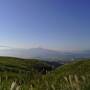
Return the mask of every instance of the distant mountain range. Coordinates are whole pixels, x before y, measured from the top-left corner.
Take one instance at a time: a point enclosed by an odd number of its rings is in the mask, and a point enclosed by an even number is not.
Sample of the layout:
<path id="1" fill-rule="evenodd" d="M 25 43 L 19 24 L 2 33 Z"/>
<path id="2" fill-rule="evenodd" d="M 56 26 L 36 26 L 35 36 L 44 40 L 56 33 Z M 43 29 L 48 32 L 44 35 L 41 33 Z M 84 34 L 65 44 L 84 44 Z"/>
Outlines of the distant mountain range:
<path id="1" fill-rule="evenodd" d="M 0 56 L 11 56 L 23 58 L 35 58 L 45 60 L 65 60 L 72 59 L 73 61 L 73 58 L 90 58 L 90 50 L 86 51 L 72 52 L 63 52 L 51 50 L 42 48 L 32 48 L 30 49 L 10 49 L 0 50 Z"/>

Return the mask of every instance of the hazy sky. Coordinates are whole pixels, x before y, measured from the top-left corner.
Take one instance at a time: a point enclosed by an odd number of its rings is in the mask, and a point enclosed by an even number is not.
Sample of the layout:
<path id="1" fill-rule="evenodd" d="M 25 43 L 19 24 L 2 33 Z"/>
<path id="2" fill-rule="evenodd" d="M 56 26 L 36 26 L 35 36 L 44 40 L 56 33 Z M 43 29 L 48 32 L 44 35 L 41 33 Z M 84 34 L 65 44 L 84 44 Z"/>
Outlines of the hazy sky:
<path id="1" fill-rule="evenodd" d="M 58 50 L 79 50 L 90 49 L 90 0 L 0 0 L 0 48 L 8 48 L 12 47 L 17 48 L 24 48 L 41 47 L 53 49 Z"/>

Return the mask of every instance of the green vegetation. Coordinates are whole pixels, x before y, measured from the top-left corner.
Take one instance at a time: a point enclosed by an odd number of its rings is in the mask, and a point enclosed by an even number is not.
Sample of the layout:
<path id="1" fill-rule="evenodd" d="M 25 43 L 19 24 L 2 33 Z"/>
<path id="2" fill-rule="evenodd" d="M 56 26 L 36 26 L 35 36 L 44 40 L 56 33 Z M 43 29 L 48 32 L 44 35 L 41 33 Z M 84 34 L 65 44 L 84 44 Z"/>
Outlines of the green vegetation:
<path id="1" fill-rule="evenodd" d="M 47 78 L 48 84 L 49 82 L 51 86 L 52 84 L 54 88 L 54 90 L 89 90 L 90 88 L 90 60 L 84 60 L 86 61 L 82 61 L 74 62 L 70 64 L 68 64 L 58 68 L 54 71 L 48 75 L 47 74 L 46 80 Z"/>
<path id="2" fill-rule="evenodd" d="M 0 86 L 0 90 L 10 90 L 10 85 L 11 85 L 13 81 L 17 81 L 18 84 L 23 85 L 21 86 L 25 89 L 22 90 L 29 90 L 27 89 L 28 85 L 32 82 L 31 81 L 37 80 L 36 79 L 41 77 L 43 73 L 44 73 L 43 68 L 47 68 L 45 69 L 49 70 L 51 69 L 51 65 L 50 67 L 47 63 L 37 60 L 33 59 L 27 60 L 29 59 L 24 59 L 9 57 L 0 57 L 0 82 L 1 82 Z"/>
<path id="3" fill-rule="evenodd" d="M 37 60 L 28 60 L 16 58 L 6 57 L 0 57 L 0 90 L 32 90 L 90 90 L 90 60 L 80 61 L 75 62 L 68 64 L 62 66 L 57 68 L 57 69 L 47 72 L 47 74 L 44 73 L 43 69 L 50 70 L 51 70 L 51 66 L 44 62 Z M 15 88 L 17 89 L 14 89 Z"/>

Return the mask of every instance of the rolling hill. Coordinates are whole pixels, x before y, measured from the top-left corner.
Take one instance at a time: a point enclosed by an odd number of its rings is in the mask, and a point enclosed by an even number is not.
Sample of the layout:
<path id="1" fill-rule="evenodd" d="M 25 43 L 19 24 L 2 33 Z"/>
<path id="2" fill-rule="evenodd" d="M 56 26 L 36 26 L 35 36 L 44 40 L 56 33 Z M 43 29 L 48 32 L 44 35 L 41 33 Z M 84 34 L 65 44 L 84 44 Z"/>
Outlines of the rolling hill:
<path id="1" fill-rule="evenodd" d="M 7 77 L 10 78 L 16 78 L 17 76 L 18 80 L 22 75 L 23 78 L 27 78 L 26 75 L 28 75 L 28 80 L 31 79 L 31 76 L 33 80 L 35 76 L 36 77 L 45 73 L 46 73 L 45 70 L 50 71 L 52 68 L 50 65 L 45 62 L 37 60 L 38 59 L 28 59 L 30 60 L 26 59 L 23 59 L 11 57 L 0 57 L 0 75 L 4 78 L 5 78 L 4 75 L 7 74 Z M 1 75 L 4 74 L 3 76 Z"/>
<path id="2" fill-rule="evenodd" d="M 87 61 L 81 61 L 75 62 L 68 64 L 64 65 L 60 67 L 48 74 L 44 77 L 43 78 L 41 82 L 40 81 L 38 85 L 42 86 L 38 88 L 40 89 L 37 90 L 43 90 L 41 89 L 46 90 L 48 87 L 48 90 L 89 90 L 90 88 L 90 60 L 85 60 Z M 44 83 L 41 85 L 40 85 L 43 81 Z M 43 88 L 44 87 L 46 88 Z"/>
<path id="3" fill-rule="evenodd" d="M 23 59 L 11 57 L 0 57 L 0 90 L 10 90 L 11 87 L 13 83 L 16 83 L 16 89 L 17 87 L 21 88 L 17 90 L 89 90 L 90 88 L 90 60 L 89 60 L 81 61 L 83 60 L 73 62 L 71 63 L 60 66 L 58 65 L 59 66 L 55 69 L 54 67 L 53 71 L 51 65 L 56 62 L 47 62 L 40 61 L 36 59 Z M 54 64 L 56 65 L 58 63 Z M 45 71 L 47 70 L 48 72 Z"/>

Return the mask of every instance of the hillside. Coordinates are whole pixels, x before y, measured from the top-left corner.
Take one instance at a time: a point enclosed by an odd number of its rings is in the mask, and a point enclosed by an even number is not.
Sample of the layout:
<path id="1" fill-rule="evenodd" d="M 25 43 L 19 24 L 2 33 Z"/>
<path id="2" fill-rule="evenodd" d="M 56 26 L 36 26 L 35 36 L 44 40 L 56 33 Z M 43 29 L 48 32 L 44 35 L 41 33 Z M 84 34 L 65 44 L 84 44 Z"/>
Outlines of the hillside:
<path id="1" fill-rule="evenodd" d="M 0 69 L 2 69 L 1 71 L 5 70 L 6 69 L 6 70 L 9 70 L 11 67 L 12 69 L 20 69 L 20 70 L 31 71 L 33 68 L 34 70 L 38 70 L 40 68 L 41 65 L 42 67 L 51 67 L 47 63 L 44 62 L 36 59 L 20 59 L 20 58 L 14 58 L 14 57 L 0 57 Z M 4 69 L 4 68 L 6 68 Z M 37 66 L 38 66 L 38 67 Z M 36 68 L 37 67 L 37 68 Z"/>
<path id="2" fill-rule="evenodd" d="M 33 59 L 23 59 L 11 57 L 0 57 L 0 81 L 1 79 L 0 84 L 2 80 L 3 81 L 6 81 L 4 82 L 5 84 L 7 80 L 8 81 L 7 84 L 8 84 L 12 82 L 14 81 L 12 80 L 17 80 L 21 82 L 21 83 L 24 82 L 22 83 L 27 83 L 32 80 L 36 80 L 35 79 L 40 77 L 44 74 L 46 74 L 46 73 L 45 69 L 46 70 L 48 71 L 52 69 L 51 66 L 46 63 L 39 60 Z M 6 86 L 0 87 L 0 90 L 4 90 L 1 88 L 7 87 L 7 85 Z"/>
<path id="3" fill-rule="evenodd" d="M 38 90 L 42 90 L 42 89 L 45 90 L 48 88 L 48 90 L 90 90 L 90 60 L 86 60 L 86 61 L 78 61 L 78 62 L 74 62 L 66 65 L 63 65 L 62 67 L 60 67 L 45 76 L 45 77 L 43 77 L 42 81 L 39 84 L 41 83 L 44 82 L 44 84 L 40 85 L 41 87 L 38 89 Z M 47 88 L 43 89 L 44 86 Z M 39 89 L 42 88 L 42 89 Z"/>
<path id="4" fill-rule="evenodd" d="M 13 83 L 16 83 L 14 88 L 20 87 L 18 88 L 21 88 L 17 90 L 89 90 L 90 88 L 90 60 L 80 61 L 82 60 L 74 62 L 67 64 L 61 66 L 56 68 L 55 70 L 55 67 L 52 71 L 52 68 L 48 62 L 47 63 L 45 62 L 33 59 L 24 59 L 8 57 L 0 57 L 0 90 L 10 90 L 10 89 L 11 88 Z M 49 72 L 45 72 L 46 69 Z M 12 90 L 14 90 L 15 89 L 11 89 Z M 52 64 L 54 63 L 53 61 Z"/>
<path id="5" fill-rule="evenodd" d="M 56 69 L 57 70 L 53 73 L 57 75 L 58 74 L 63 75 L 61 76 L 65 75 L 74 74 L 83 75 L 90 74 L 90 60 L 87 60 L 83 61 L 79 61 L 68 64 L 65 65 Z M 67 71 L 68 71 L 68 72 L 67 73 Z"/>

